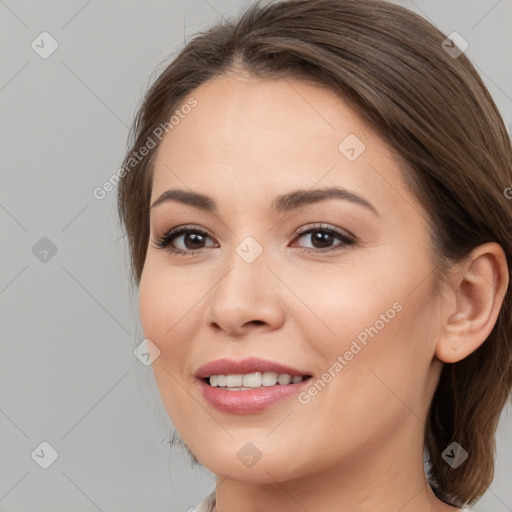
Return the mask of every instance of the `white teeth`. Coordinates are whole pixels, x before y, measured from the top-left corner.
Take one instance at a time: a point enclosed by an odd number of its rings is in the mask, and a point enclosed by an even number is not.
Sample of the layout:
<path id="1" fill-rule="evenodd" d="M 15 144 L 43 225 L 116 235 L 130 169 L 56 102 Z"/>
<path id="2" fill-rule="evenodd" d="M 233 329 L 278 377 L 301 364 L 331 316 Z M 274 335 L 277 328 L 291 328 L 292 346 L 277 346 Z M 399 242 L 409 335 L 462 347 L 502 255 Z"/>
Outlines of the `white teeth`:
<path id="1" fill-rule="evenodd" d="M 242 382 L 243 386 L 246 387 L 254 388 L 262 386 L 262 376 L 261 372 L 256 372 L 249 374 L 243 375 Z"/>
<path id="2" fill-rule="evenodd" d="M 210 376 L 210 385 L 213 387 L 225 387 L 229 390 L 235 391 L 260 387 L 262 386 L 266 387 L 273 386 L 277 384 L 282 385 L 286 385 L 292 383 L 297 383 L 303 380 L 302 376 L 292 376 L 288 374 L 279 374 L 275 372 L 255 372 L 250 374 L 238 375 L 240 374 L 218 375 L 214 375 Z"/>
<path id="3" fill-rule="evenodd" d="M 277 384 L 278 374 L 274 372 L 265 372 L 262 377 L 262 385 L 265 386 L 273 386 Z"/>
<path id="4" fill-rule="evenodd" d="M 226 386 L 230 388 L 243 386 L 242 385 L 242 375 L 235 375 L 231 374 L 226 376 Z"/>
<path id="5" fill-rule="evenodd" d="M 278 383 L 281 385 L 285 385 L 289 384 L 292 380 L 292 378 L 290 375 L 286 374 L 280 374 L 278 378 Z"/>

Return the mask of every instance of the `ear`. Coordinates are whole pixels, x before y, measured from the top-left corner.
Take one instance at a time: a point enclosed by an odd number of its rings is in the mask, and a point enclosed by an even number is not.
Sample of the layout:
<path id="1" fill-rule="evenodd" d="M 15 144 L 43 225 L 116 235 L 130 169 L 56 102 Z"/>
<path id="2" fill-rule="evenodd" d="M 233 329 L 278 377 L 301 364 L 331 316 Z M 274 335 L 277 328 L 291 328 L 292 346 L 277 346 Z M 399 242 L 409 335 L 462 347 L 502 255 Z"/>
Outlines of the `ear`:
<path id="1" fill-rule="evenodd" d="M 509 282 L 509 275 L 505 253 L 500 245 L 493 242 L 489 242 L 474 249 L 449 279 L 444 299 L 441 330 L 436 347 L 435 357 L 446 363 L 453 363 L 461 360 L 476 350 L 487 338 L 495 325 Z"/>

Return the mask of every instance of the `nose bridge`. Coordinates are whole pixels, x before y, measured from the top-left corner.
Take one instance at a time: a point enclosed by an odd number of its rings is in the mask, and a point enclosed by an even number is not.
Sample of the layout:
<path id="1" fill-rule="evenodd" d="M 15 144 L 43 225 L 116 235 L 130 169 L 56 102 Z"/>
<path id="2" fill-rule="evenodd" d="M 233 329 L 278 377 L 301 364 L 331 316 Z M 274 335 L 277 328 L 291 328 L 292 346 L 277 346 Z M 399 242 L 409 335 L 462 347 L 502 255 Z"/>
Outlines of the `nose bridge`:
<path id="1" fill-rule="evenodd" d="M 228 307 L 233 309 L 260 302 L 264 295 L 264 284 L 268 279 L 272 275 L 266 267 L 268 263 L 268 256 L 259 242 L 253 236 L 246 236 L 243 240 L 232 248 L 226 260 L 226 270 L 214 291 L 215 302 L 224 302 L 223 307 Z"/>
<path id="2" fill-rule="evenodd" d="M 231 250 L 226 262 L 226 270 L 214 288 L 210 299 L 209 310 L 210 321 L 215 323 L 223 329 L 235 332 L 249 322 L 266 323 L 275 327 L 282 319 L 282 312 L 280 307 L 279 286 L 270 282 L 276 279 L 267 267 L 269 263 L 269 255 L 255 237 L 248 235 Z"/>

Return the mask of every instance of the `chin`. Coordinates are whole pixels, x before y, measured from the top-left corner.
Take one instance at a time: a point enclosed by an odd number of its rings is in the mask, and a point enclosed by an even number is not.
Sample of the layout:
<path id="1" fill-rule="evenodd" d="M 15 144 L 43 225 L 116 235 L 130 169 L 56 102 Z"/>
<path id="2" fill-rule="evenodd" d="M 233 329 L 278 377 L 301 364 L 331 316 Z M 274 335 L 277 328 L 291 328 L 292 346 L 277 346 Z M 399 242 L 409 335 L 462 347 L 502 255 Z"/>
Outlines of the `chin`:
<path id="1" fill-rule="evenodd" d="M 291 454 L 284 451 L 277 451 L 276 446 L 271 446 L 263 441 L 253 443 L 246 441 L 224 445 L 217 445 L 215 449 L 205 445 L 201 450 L 193 452 L 195 456 L 203 466 L 216 475 L 223 478 L 257 484 L 272 484 L 278 481 L 285 481 L 304 476 L 308 471 L 306 461 L 303 465 L 297 455 L 302 451 L 300 447 L 293 449 Z"/>

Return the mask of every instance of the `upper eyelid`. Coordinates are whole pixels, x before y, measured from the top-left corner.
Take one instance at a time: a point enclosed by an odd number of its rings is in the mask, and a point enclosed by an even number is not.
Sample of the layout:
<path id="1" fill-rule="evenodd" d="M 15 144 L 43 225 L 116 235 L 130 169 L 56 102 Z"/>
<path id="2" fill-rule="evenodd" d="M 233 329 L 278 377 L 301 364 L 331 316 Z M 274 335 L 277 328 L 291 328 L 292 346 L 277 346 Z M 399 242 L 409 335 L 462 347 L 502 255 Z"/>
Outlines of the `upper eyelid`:
<path id="1" fill-rule="evenodd" d="M 311 225 L 306 225 L 299 228 L 295 229 L 291 235 L 295 238 L 300 237 L 316 230 L 321 231 L 323 230 L 332 232 L 341 239 L 344 238 L 356 242 L 358 238 L 348 231 L 341 228 L 335 227 L 325 223 L 318 223 L 318 222 Z M 168 243 L 170 244 L 177 238 L 189 232 L 194 232 L 203 234 L 212 240 L 216 238 L 206 229 L 196 225 L 189 225 L 185 224 L 165 231 L 161 236 L 155 237 L 155 241 L 158 241 L 168 237 Z M 192 252 L 193 250 L 187 251 Z"/>
<path id="2" fill-rule="evenodd" d="M 301 235 L 315 229 L 322 230 L 322 229 L 335 231 L 342 235 L 347 234 L 345 235 L 355 239 L 356 237 L 346 229 L 335 227 L 329 224 L 323 223 L 314 223 L 311 225 L 306 225 L 296 229 L 294 229 L 290 236 Z M 215 238 L 208 229 L 195 225 L 188 225 L 187 224 L 179 226 L 164 231 L 161 236 L 171 235 L 178 235 L 183 234 L 183 231 L 194 231 L 206 234 L 211 237 Z"/>

